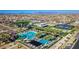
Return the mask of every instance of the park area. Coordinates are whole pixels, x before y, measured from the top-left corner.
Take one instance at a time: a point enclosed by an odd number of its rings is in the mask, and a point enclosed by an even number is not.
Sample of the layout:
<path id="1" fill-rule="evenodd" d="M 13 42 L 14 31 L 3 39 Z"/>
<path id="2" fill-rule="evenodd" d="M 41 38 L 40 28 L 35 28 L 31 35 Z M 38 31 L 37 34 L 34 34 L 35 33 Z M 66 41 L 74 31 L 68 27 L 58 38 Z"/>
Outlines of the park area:
<path id="1" fill-rule="evenodd" d="M 41 24 L 40 22 L 39 25 L 40 25 L 40 26 L 36 25 L 38 23 L 34 23 L 31 21 L 18 21 L 14 24 L 19 28 L 25 28 L 27 29 L 22 32 L 17 33 L 18 38 L 16 39 L 18 40 L 22 40 L 20 42 L 27 46 L 29 46 L 31 48 L 49 48 L 53 45 L 60 40 L 61 40 L 61 38 L 65 37 L 67 34 L 72 32 L 74 27 L 66 24 L 58 24 L 54 26 L 51 26 L 47 24 L 44 23 L 43 22 L 41 26 L 40 23 Z M 42 26 L 43 25 L 45 25 L 43 26 Z"/>

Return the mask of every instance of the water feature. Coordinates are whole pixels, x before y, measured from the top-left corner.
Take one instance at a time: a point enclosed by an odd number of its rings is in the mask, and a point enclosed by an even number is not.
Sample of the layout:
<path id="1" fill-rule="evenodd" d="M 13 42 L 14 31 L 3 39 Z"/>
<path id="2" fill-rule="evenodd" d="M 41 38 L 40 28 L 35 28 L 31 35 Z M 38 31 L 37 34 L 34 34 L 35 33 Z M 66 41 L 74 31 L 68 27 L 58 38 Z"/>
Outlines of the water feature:
<path id="1" fill-rule="evenodd" d="M 36 32 L 34 31 L 27 31 L 29 32 L 20 33 L 18 34 L 19 38 L 23 39 L 27 38 L 29 40 L 33 40 L 35 38 L 36 34 Z"/>

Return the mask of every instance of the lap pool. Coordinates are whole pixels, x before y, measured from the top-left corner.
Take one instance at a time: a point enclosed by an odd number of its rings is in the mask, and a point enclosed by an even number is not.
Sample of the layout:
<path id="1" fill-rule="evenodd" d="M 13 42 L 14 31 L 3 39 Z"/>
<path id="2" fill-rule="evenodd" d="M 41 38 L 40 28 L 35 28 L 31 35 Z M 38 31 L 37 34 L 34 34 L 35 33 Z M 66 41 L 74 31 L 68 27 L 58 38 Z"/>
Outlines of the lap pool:
<path id="1" fill-rule="evenodd" d="M 48 44 L 49 42 L 50 41 L 43 39 L 39 39 L 41 40 L 37 41 L 43 44 Z"/>

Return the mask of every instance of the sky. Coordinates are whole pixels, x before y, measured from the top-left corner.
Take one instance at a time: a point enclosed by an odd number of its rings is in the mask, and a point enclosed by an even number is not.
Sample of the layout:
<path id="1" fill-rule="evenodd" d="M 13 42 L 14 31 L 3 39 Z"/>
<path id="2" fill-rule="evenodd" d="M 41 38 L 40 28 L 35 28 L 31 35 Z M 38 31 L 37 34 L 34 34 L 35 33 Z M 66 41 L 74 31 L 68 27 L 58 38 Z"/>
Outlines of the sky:
<path id="1" fill-rule="evenodd" d="M 79 10 L 0 10 L 0 14 L 79 14 Z"/>

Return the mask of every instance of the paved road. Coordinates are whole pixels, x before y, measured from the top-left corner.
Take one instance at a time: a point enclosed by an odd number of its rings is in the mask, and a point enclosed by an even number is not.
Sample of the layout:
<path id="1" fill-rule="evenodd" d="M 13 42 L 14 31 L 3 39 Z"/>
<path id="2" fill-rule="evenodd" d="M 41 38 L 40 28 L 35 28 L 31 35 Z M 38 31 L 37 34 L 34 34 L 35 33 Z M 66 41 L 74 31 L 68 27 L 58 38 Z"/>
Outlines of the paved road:
<path id="1" fill-rule="evenodd" d="M 49 48 L 52 49 L 59 49 L 59 47 L 63 45 L 63 44 L 67 42 L 64 41 L 68 39 L 66 37 L 70 36 L 70 34 L 67 35 L 67 36 L 63 38 L 51 47 Z"/>
<path id="2" fill-rule="evenodd" d="M 79 32 L 77 35 L 77 39 L 78 39 L 76 43 L 73 48 L 74 49 L 79 49 Z"/>
<path id="3" fill-rule="evenodd" d="M 74 49 L 79 49 L 79 39 L 73 48 Z"/>
<path id="4" fill-rule="evenodd" d="M 78 32 L 77 31 L 73 34 L 69 34 L 63 38 L 51 47 L 49 48 L 52 49 L 59 49 L 60 47 L 65 48 L 67 45 L 72 43 L 73 44 L 74 39 L 75 41 L 75 36 Z M 67 39 L 68 36 L 70 39 Z M 66 43 L 66 41 L 67 41 L 67 42 Z"/>

